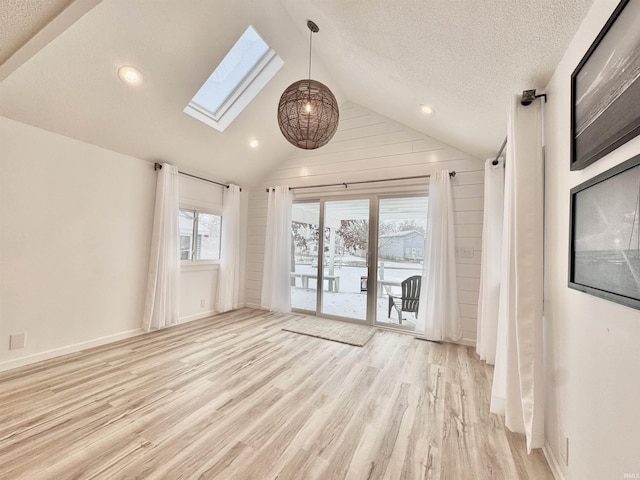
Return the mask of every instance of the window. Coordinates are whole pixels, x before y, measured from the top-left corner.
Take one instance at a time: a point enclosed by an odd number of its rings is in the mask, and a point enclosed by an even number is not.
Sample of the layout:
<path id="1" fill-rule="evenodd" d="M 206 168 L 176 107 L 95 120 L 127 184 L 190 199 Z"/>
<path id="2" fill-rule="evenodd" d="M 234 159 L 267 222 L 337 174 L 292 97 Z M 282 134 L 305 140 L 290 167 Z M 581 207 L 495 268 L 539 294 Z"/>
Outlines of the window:
<path id="1" fill-rule="evenodd" d="M 274 50 L 264 41 L 253 27 L 250 25 L 194 96 L 183 112 L 222 132 L 255 97 L 260 91 L 275 75 L 284 63 Z"/>
<path id="2" fill-rule="evenodd" d="M 180 209 L 179 218 L 180 240 L 180 256 L 181 260 L 193 261 L 212 260 L 218 260 L 220 256 L 221 217 L 217 215 L 192 210 Z"/>

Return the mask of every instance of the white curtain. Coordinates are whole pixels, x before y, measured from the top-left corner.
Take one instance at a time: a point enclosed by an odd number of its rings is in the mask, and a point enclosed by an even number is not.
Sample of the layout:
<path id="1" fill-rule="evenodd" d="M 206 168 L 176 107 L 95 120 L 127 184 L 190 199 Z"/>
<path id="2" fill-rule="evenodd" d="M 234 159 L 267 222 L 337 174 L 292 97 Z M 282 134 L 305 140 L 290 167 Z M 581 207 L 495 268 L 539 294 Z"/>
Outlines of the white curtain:
<path id="1" fill-rule="evenodd" d="M 287 186 L 279 186 L 268 192 L 268 205 L 266 234 L 261 302 L 261 306 L 267 310 L 288 313 L 290 309 L 291 237 L 292 193 Z"/>
<path id="2" fill-rule="evenodd" d="M 155 205 L 148 273 L 146 297 L 143 317 L 142 328 L 147 331 L 162 328 L 179 322 L 179 286 L 180 274 L 179 219 L 178 169 L 174 166 L 164 163 L 157 174 Z"/>
<path id="3" fill-rule="evenodd" d="M 457 296 L 455 252 L 455 243 L 452 194 L 449 170 L 440 170 L 431 175 L 429 186 L 429 204 L 427 220 L 427 232 L 424 250 L 425 254 L 416 331 L 423 334 L 426 338 L 439 341 L 444 340 L 459 341 L 462 337 L 462 330 L 459 315 Z"/>
<path id="4" fill-rule="evenodd" d="M 240 206 L 241 188 L 231 183 L 223 192 L 223 207 L 221 231 L 221 261 L 217 284 L 217 294 L 215 310 L 219 312 L 225 312 L 237 308 L 239 304 L 240 282 L 240 253 L 239 249 L 240 239 Z"/>
<path id="5" fill-rule="evenodd" d="M 543 230 L 544 184 L 541 101 L 525 107 L 520 105 L 519 96 L 514 96 L 509 119 L 506 164 L 504 223 L 502 245 L 502 265 L 498 323 L 497 349 L 492 390 L 491 412 L 505 415 L 505 424 L 511 431 L 526 434 L 528 451 L 544 446 L 544 408 L 542 343 L 543 297 Z"/>
<path id="6" fill-rule="evenodd" d="M 477 339 L 476 350 L 481 359 L 490 364 L 495 364 L 500 288 L 504 199 L 504 161 L 501 157 L 494 166 L 494 159 L 488 159 L 485 163 L 484 198 L 484 209 L 480 287 L 477 320 Z"/>

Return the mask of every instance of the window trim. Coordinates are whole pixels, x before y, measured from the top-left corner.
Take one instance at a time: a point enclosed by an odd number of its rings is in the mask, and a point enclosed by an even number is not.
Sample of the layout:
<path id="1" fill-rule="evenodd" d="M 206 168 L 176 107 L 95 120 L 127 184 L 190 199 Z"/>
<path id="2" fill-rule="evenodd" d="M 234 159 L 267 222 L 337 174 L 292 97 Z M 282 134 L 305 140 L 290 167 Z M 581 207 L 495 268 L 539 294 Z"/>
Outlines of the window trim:
<path id="1" fill-rule="evenodd" d="M 220 123 L 222 118 L 226 115 L 227 112 L 244 92 L 248 89 L 251 84 L 261 73 L 268 65 L 277 53 L 272 49 L 268 49 L 258 60 L 254 65 L 241 79 L 225 98 L 220 105 L 215 111 L 211 111 L 204 106 L 192 100 L 189 102 L 188 106 L 194 109 L 218 123 Z"/>
<path id="2" fill-rule="evenodd" d="M 193 228 L 191 234 L 191 259 L 180 259 L 181 270 L 189 270 L 218 269 L 221 262 L 222 216 L 222 215 L 212 209 L 210 209 L 181 204 L 179 207 L 179 211 L 186 211 L 194 213 L 193 224 Z M 193 257 L 196 251 L 198 216 L 200 214 L 206 214 L 220 217 L 220 242 L 218 255 L 218 259 L 194 259 Z"/>
<path id="3" fill-rule="evenodd" d="M 195 261 L 181 260 L 181 271 L 200 271 L 219 270 L 221 265 L 219 260 L 207 260 Z"/>
<path id="4" fill-rule="evenodd" d="M 231 91 L 216 110 L 215 112 L 209 111 L 206 107 L 195 102 L 194 98 L 204 85 L 200 87 L 184 109 L 183 112 L 217 130 L 223 132 L 235 119 L 255 98 L 262 89 L 273 79 L 284 63 L 277 53 L 263 38 L 253 25 L 249 25 L 243 34 L 250 28 L 263 40 L 268 49 L 256 62 Z M 236 41 L 229 51 L 235 47 Z M 218 65 L 210 75 L 217 69 Z"/>

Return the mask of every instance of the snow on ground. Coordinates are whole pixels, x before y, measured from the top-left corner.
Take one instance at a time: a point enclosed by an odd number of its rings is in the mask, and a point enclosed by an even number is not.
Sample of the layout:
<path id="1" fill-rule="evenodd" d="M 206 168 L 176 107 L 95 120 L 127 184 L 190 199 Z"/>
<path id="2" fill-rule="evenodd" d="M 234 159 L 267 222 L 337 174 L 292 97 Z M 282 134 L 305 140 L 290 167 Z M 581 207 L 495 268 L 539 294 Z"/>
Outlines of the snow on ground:
<path id="1" fill-rule="evenodd" d="M 340 265 L 339 258 L 334 267 L 334 275 L 339 277 L 339 292 L 329 292 L 326 279 L 323 292 L 323 313 L 325 314 L 364 320 L 366 315 L 366 292 L 361 291 L 361 278 L 367 276 L 367 270 L 363 258 L 344 256 Z M 383 276 L 384 280 L 394 280 L 399 282 L 410 276 L 422 273 L 422 265 L 417 262 L 392 262 L 387 261 L 379 263 L 384 263 L 384 271 L 379 267 L 379 278 Z M 310 277 L 307 289 L 302 288 L 302 282 L 300 278 L 296 278 L 296 286 L 291 289 L 293 308 L 315 311 L 317 281 Z M 388 296 L 383 289 L 382 296 L 377 298 L 377 304 L 376 321 L 381 322 L 398 324 L 397 311 L 392 310 L 391 319 L 387 318 L 388 310 Z M 316 267 L 311 264 L 296 264 L 296 273 L 312 275 L 316 275 L 317 271 Z M 415 327 L 415 314 L 404 312 L 403 326 Z M 392 294 L 400 294 L 400 286 L 389 287 Z M 325 266 L 324 274 L 329 275 L 329 267 Z"/>

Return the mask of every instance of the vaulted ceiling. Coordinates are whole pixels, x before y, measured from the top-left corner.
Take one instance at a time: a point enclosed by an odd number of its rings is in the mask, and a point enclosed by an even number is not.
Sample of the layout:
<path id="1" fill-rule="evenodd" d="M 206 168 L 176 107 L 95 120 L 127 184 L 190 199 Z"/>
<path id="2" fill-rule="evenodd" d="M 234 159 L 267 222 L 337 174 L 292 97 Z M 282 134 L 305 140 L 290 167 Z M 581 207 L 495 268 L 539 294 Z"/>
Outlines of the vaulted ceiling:
<path id="1" fill-rule="evenodd" d="M 478 158 L 495 155 L 505 135 L 509 98 L 527 88 L 543 89 L 593 0 L 216 0 L 10 0 L 0 5 L 0 115 L 145 160 L 174 162 L 182 170 L 249 186 L 295 151 L 281 136 L 276 121 L 276 107 L 282 91 L 291 83 L 307 76 L 309 41 L 306 19 L 313 19 L 321 29 L 314 37 L 312 77 L 330 86 L 341 103 L 348 101 L 359 104 Z M 248 26 L 252 24 L 284 61 L 284 67 L 223 134 L 184 114 L 183 108 Z M 118 79 L 116 70 L 123 65 L 134 65 L 143 72 L 143 83 L 132 88 Z M 433 105 L 436 114 L 428 117 L 419 111 L 421 103 Z M 249 139 L 259 140 L 259 149 L 249 148 Z"/>

